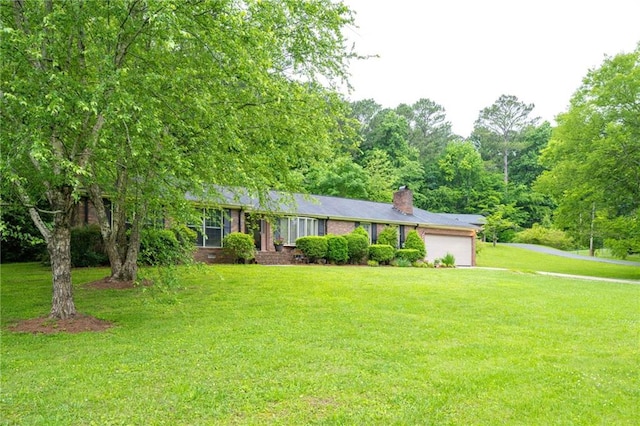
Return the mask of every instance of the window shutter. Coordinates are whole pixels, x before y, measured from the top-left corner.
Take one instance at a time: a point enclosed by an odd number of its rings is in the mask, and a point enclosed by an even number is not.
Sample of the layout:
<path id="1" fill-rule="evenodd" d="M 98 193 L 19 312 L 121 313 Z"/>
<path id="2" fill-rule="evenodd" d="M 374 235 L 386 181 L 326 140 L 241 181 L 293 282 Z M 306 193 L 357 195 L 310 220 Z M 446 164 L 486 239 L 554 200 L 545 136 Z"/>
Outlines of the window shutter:
<path id="1" fill-rule="evenodd" d="M 357 229 L 360 225 L 360 222 L 356 221 L 355 224 L 355 228 L 353 229 Z"/>
<path id="2" fill-rule="evenodd" d="M 373 223 L 372 222 L 371 229 L 371 238 L 372 244 L 377 244 L 377 224 Z"/>
<path id="3" fill-rule="evenodd" d="M 224 238 L 224 236 L 229 235 L 231 232 L 231 210 L 229 209 L 225 209 L 223 213 L 223 233 L 222 237 Z"/>
<path id="4" fill-rule="evenodd" d="M 403 248 L 404 247 L 405 237 L 405 225 L 400 225 L 399 230 L 399 248 Z"/>
<path id="5" fill-rule="evenodd" d="M 326 219 L 319 219 L 318 222 L 318 236 L 324 236 L 326 233 Z"/>

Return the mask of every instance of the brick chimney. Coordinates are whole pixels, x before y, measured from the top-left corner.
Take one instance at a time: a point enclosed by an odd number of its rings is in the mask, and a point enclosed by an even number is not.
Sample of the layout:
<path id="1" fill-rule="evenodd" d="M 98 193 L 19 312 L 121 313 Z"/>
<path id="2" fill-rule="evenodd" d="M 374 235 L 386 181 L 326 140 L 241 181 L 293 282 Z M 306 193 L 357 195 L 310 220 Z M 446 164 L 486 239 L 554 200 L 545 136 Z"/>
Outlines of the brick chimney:
<path id="1" fill-rule="evenodd" d="M 398 211 L 404 214 L 409 215 L 413 215 L 413 194 L 411 190 L 406 186 L 401 186 L 393 195 L 393 208 Z"/>

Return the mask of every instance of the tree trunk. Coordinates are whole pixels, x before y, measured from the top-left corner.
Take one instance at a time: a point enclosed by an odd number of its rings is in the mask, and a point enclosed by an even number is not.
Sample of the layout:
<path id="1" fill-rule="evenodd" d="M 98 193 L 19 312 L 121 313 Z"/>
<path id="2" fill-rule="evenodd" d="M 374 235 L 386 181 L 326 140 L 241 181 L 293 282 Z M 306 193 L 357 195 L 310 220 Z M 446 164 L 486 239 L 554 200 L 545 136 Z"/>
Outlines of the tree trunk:
<path id="1" fill-rule="evenodd" d="M 52 307 L 50 314 L 50 318 L 63 319 L 75 316 L 76 310 L 73 298 L 71 271 L 70 244 L 71 237 L 70 226 L 56 226 L 51 232 L 50 238 L 47 245 L 48 252 L 50 256 L 52 273 L 53 289 Z"/>
<path id="2" fill-rule="evenodd" d="M 508 174 L 508 161 L 509 163 L 508 157 L 508 153 L 509 153 L 508 149 L 505 149 L 503 153 L 503 166 L 504 180 L 505 188 L 508 184 L 509 177 Z"/>

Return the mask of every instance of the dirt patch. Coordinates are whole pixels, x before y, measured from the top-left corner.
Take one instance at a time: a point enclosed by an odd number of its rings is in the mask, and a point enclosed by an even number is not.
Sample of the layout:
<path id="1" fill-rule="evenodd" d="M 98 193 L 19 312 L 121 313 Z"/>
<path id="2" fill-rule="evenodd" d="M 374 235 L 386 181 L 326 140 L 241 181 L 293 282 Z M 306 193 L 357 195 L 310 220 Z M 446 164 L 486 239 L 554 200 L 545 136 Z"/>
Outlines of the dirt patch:
<path id="1" fill-rule="evenodd" d="M 92 332 L 100 332 L 110 328 L 114 325 L 111 322 L 98 319 L 88 315 L 78 314 L 73 317 L 66 319 L 54 319 L 47 317 L 37 318 L 20 321 L 15 325 L 7 327 L 9 330 L 15 332 L 39 334 L 50 334 L 62 332 L 69 333 Z"/>
<path id="2" fill-rule="evenodd" d="M 136 281 L 128 280 L 130 281 L 122 281 L 112 280 L 108 277 L 85 284 L 86 287 L 98 289 L 130 289 L 135 287 L 138 285 L 149 286 L 152 284 L 150 280 L 145 280 L 140 283 L 136 283 Z"/>

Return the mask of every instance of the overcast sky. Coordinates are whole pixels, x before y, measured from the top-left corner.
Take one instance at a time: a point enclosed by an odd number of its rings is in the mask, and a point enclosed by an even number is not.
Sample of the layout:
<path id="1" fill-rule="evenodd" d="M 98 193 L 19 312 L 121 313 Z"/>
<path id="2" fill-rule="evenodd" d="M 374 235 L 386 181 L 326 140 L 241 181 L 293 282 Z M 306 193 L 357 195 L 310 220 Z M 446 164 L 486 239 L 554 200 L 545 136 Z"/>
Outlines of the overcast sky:
<path id="1" fill-rule="evenodd" d="M 355 11 L 358 28 L 349 27 L 345 34 L 355 45 L 359 54 L 380 56 L 352 63 L 350 80 L 355 90 L 348 96 L 352 100 L 372 98 L 385 107 L 395 107 L 401 103 L 411 104 L 422 98 L 428 98 L 443 106 L 455 132 L 465 137 L 469 135 L 480 110 L 494 103 L 501 94 L 516 95 L 521 101 L 537 105 L 532 114 L 555 124 L 554 117 L 568 108 L 570 98 L 588 71 L 601 65 L 605 57 L 632 51 L 640 39 L 640 0 L 573 1 L 568 0 L 344 0 Z"/>

